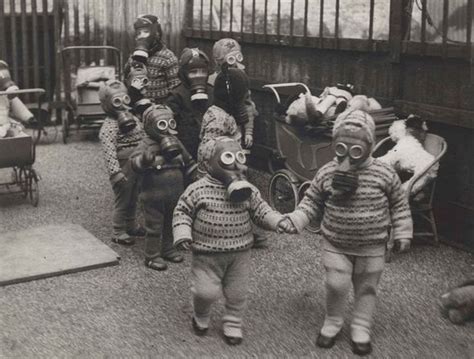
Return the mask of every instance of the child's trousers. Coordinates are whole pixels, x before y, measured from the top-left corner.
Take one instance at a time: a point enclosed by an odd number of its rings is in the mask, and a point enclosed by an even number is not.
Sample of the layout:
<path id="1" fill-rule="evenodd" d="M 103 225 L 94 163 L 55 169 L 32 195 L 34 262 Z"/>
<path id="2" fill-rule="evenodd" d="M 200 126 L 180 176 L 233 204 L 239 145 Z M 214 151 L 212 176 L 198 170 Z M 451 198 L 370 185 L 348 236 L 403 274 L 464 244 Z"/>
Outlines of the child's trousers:
<path id="1" fill-rule="evenodd" d="M 199 326 L 208 328 L 210 316 L 211 306 L 219 297 L 222 290 L 225 300 L 225 313 L 223 319 L 223 328 L 225 336 L 241 337 L 242 317 L 246 307 L 246 303 L 248 288 L 250 260 L 250 250 L 225 253 L 193 253 L 192 266 L 192 287 L 194 310 L 194 317 Z"/>
<path id="2" fill-rule="evenodd" d="M 351 337 L 354 342 L 365 342 L 370 341 L 370 331 L 376 303 L 376 291 L 385 263 L 385 256 L 367 257 L 348 255 L 328 251 L 324 251 L 323 257 L 323 261 L 326 271 L 326 309 L 327 311 L 325 321 L 321 333 L 330 337 L 334 336 L 341 328 L 343 324 L 343 318 L 346 300 L 352 283 L 354 290 L 354 302 L 353 317 L 351 325 Z"/>
<path id="3" fill-rule="evenodd" d="M 115 195 L 113 219 L 114 236 L 118 236 L 123 234 L 130 230 L 134 229 L 136 225 L 136 215 L 139 187 L 139 176 L 131 169 L 131 165 L 127 153 L 131 153 L 133 149 L 126 149 L 119 152 L 119 162 L 123 173 L 126 177 L 127 181 L 123 183 L 117 183 L 113 185 L 113 190 Z"/>

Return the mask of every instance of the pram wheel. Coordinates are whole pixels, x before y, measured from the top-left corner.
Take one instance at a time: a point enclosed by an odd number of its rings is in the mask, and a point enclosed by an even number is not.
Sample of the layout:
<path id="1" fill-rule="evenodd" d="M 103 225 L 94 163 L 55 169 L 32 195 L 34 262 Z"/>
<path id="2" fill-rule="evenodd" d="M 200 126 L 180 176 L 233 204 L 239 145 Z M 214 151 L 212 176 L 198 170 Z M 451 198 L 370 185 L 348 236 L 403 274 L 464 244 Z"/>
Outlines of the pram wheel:
<path id="1" fill-rule="evenodd" d="M 288 169 L 283 169 L 274 173 L 269 184 L 268 193 L 269 203 L 273 208 L 281 213 L 288 213 L 294 211 L 298 202 L 298 179 Z"/>
<path id="2" fill-rule="evenodd" d="M 302 200 L 306 191 L 309 187 L 311 183 L 311 181 L 305 181 L 299 186 L 298 191 L 298 203 Z M 312 222 L 311 222 L 306 226 L 306 230 L 307 230 L 312 233 L 319 233 L 320 231 L 320 223 Z"/>

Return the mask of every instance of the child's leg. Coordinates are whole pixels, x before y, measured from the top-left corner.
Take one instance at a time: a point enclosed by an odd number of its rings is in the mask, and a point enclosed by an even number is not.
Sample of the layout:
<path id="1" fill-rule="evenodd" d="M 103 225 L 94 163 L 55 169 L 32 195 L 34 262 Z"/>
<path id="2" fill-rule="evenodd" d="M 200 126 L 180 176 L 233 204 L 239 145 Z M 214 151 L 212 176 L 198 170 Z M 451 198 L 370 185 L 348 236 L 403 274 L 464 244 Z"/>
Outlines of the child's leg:
<path id="1" fill-rule="evenodd" d="M 351 280 L 353 265 L 348 256 L 342 254 L 326 251 L 323 252 L 323 263 L 326 270 L 326 314 L 324 323 L 320 333 L 327 337 L 333 337 L 341 330 L 343 323 L 343 318 L 346 301 L 347 296 L 351 286 Z"/>
<path id="2" fill-rule="evenodd" d="M 376 298 L 376 289 L 384 267 L 385 261 L 384 255 L 376 257 L 356 257 L 355 261 L 353 279 L 355 300 L 353 318 L 351 326 L 351 337 L 354 342 L 359 343 L 365 343 L 370 342 L 370 332 L 373 314 L 375 310 Z"/>
<path id="3" fill-rule="evenodd" d="M 177 263 L 182 262 L 185 258 L 174 248 L 173 243 L 172 223 L 173 215 L 173 211 L 176 206 L 177 201 L 169 201 L 164 204 L 164 212 L 163 214 L 164 218 L 162 239 L 161 246 L 161 256 L 165 259 L 172 262 Z"/>
<path id="4" fill-rule="evenodd" d="M 199 254 L 193 253 L 192 264 L 192 286 L 191 290 L 193 294 L 193 300 L 194 318 L 199 327 L 203 328 L 207 328 L 209 325 L 211 305 L 217 300 L 221 292 L 221 280 L 223 273 L 222 265 L 219 262 L 219 255 L 213 254 Z"/>
<path id="5" fill-rule="evenodd" d="M 126 227 L 127 231 L 132 231 L 137 228 L 136 219 L 136 215 L 138 202 L 139 190 L 139 175 L 132 170 L 131 163 L 128 159 L 125 164 L 122 166 L 122 170 L 127 177 L 130 188 L 129 192 L 128 205 L 126 209 L 125 215 L 125 219 Z"/>
<path id="6" fill-rule="evenodd" d="M 150 199 L 143 200 L 143 207 L 145 226 L 146 231 L 145 238 L 145 258 L 146 262 L 154 259 L 160 256 L 160 243 L 162 239 L 163 231 L 164 218 L 163 213 L 163 207 L 162 203 L 152 198 L 148 198 Z"/>
<path id="7" fill-rule="evenodd" d="M 243 313 L 246 307 L 246 302 L 248 289 L 250 260 L 250 250 L 227 254 L 229 257 L 228 267 L 223 280 L 223 293 L 226 300 L 225 303 L 225 314 L 223 318 L 223 332 L 226 337 L 238 338 L 242 338 L 242 319 Z"/>

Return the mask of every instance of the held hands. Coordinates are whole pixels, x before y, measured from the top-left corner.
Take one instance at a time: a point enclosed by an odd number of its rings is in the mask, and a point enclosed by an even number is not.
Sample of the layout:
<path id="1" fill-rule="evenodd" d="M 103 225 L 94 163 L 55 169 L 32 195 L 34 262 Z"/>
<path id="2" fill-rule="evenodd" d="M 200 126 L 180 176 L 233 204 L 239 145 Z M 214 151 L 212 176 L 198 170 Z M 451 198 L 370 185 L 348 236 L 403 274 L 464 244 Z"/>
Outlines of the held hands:
<path id="1" fill-rule="evenodd" d="M 410 239 L 399 239 L 398 241 L 397 239 L 395 244 L 397 249 L 400 253 L 408 251 L 410 249 L 411 241 Z"/>
<path id="2" fill-rule="evenodd" d="M 288 217 L 285 217 L 278 223 L 277 228 L 277 232 L 280 233 L 296 234 L 297 232 L 297 230 L 294 226 L 292 222 Z"/>

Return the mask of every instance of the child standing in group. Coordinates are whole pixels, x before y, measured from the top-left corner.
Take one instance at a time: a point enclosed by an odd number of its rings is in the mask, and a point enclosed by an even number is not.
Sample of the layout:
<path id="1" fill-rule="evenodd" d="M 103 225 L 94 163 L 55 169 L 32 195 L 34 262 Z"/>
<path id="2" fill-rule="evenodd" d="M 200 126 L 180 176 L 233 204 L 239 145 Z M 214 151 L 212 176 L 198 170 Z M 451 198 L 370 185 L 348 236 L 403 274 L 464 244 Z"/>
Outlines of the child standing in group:
<path id="1" fill-rule="evenodd" d="M 113 219 L 113 242 L 124 245 L 131 245 L 135 243 L 134 236 L 145 236 L 144 230 L 136 225 L 136 214 L 138 194 L 138 176 L 131 168 L 129 157 L 144 135 L 142 126 L 138 119 L 129 112 L 128 107 L 130 100 L 126 87 L 122 82 L 115 80 L 108 80 L 99 90 L 99 96 L 103 110 L 107 115 L 99 133 L 109 176 L 115 196 Z"/>
<path id="2" fill-rule="evenodd" d="M 222 289 L 225 299 L 225 313 L 223 319 L 223 332 L 226 342 L 231 345 L 241 344 L 242 340 L 242 316 L 246 306 L 246 297 L 248 289 L 250 262 L 250 249 L 253 245 L 252 220 L 268 229 L 276 230 L 279 222 L 283 219 L 281 214 L 271 209 L 261 196 L 258 190 L 245 179 L 245 156 L 239 142 L 227 137 L 218 137 L 207 142 L 203 150 L 206 161 L 206 175 L 189 186 L 180 198 L 173 215 L 173 226 L 174 244 L 178 247 L 191 248 L 193 254 L 192 269 L 193 314 L 192 321 L 193 329 L 197 335 L 203 335 L 208 331 L 211 306 L 217 300 Z"/>
<path id="3" fill-rule="evenodd" d="M 288 215 L 289 219 L 280 224 L 280 229 L 292 233 L 299 232 L 312 220 L 322 220 L 321 225 L 323 256 L 323 263 L 326 270 L 326 316 L 317 340 L 317 345 L 324 348 L 332 347 L 343 325 L 343 316 L 346 298 L 352 282 L 355 297 L 353 316 L 351 327 L 351 339 L 353 352 L 359 355 L 369 354 L 372 350 L 370 333 L 376 300 L 376 291 L 384 266 L 385 247 L 390 235 L 398 242 L 401 251 L 408 250 L 413 233 L 413 225 L 409 206 L 396 173 L 391 167 L 372 157 L 372 151 L 375 141 L 375 124 L 370 115 L 361 111 L 343 112 L 335 122 L 333 130 L 333 145 L 336 155 L 336 159 L 323 166 L 317 173 L 296 210 Z"/>

